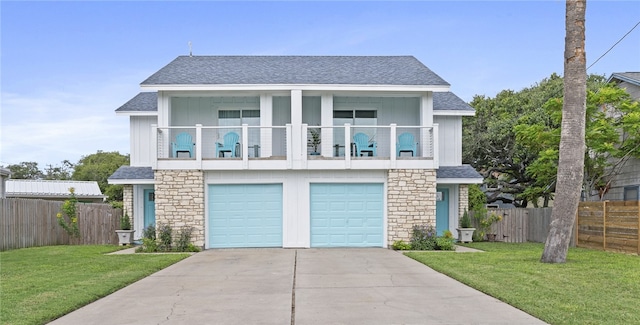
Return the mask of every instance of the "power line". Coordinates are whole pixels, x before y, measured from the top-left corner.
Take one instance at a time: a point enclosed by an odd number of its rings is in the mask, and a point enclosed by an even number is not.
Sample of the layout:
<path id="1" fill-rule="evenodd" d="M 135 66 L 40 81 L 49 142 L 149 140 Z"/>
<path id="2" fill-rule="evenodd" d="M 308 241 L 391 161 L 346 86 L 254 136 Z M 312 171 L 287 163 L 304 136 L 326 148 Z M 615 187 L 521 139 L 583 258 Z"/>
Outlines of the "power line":
<path id="1" fill-rule="evenodd" d="M 638 23 L 634 26 L 621 38 L 614 44 L 603 54 L 588 67 L 587 66 L 587 70 L 593 66 L 594 65 L 607 54 L 619 43 L 628 35 L 639 25 L 640 25 L 640 21 L 638 21 Z"/>

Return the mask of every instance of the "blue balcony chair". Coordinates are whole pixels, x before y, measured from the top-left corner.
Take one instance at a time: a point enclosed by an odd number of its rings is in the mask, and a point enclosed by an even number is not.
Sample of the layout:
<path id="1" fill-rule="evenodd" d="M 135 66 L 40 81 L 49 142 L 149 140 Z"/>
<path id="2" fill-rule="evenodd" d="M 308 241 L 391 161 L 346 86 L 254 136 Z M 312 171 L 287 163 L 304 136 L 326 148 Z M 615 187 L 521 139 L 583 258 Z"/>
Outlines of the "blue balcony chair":
<path id="1" fill-rule="evenodd" d="M 236 157 L 236 152 L 239 145 L 239 135 L 234 132 L 229 132 L 223 136 L 223 142 L 225 143 L 216 142 L 216 150 L 215 157 L 218 158 L 221 152 L 224 158 L 224 152 L 230 152 L 232 157 Z"/>
<path id="2" fill-rule="evenodd" d="M 176 135 L 176 141 L 171 143 L 172 149 L 173 157 L 177 158 L 179 152 L 188 152 L 190 159 L 193 155 L 194 144 L 192 141 L 192 137 L 189 133 L 183 132 Z"/>
<path id="3" fill-rule="evenodd" d="M 411 157 L 415 157 L 417 153 L 417 144 L 419 144 L 414 141 L 414 137 L 413 134 L 409 133 L 403 133 L 398 136 L 398 141 L 396 145 L 397 155 L 398 156 L 400 156 L 401 152 L 411 152 Z"/>
<path id="4" fill-rule="evenodd" d="M 377 155 L 377 143 L 373 141 L 370 145 L 369 142 L 369 138 L 366 134 L 362 133 L 358 133 L 353 136 L 353 137 L 356 149 L 356 154 L 358 157 L 361 156 L 362 152 L 371 152 L 373 157 Z"/>

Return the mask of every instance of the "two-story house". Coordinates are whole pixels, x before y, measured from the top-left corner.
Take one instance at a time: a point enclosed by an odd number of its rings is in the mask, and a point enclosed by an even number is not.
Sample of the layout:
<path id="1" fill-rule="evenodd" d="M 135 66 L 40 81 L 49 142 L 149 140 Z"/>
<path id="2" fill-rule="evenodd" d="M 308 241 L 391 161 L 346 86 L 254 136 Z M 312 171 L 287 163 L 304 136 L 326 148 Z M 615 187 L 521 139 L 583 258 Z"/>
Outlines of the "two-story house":
<path id="1" fill-rule="evenodd" d="M 450 91 L 450 85 L 412 56 L 180 56 L 141 83 L 142 92 L 115 111 L 130 118 L 130 166 L 122 166 L 109 179 L 110 184 L 124 184 L 124 209 L 132 216 L 138 238 L 146 225 L 167 224 L 174 228 L 193 227 L 193 244 L 207 248 L 236 247 L 387 247 L 397 240 L 409 241 L 413 225 L 432 224 L 441 232 L 455 229 L 468 203 L 468 184 L 481 183 L 483 178 L 470 166 L 461 164 L 462 117 L 473 115 L 474 110 Z"/>

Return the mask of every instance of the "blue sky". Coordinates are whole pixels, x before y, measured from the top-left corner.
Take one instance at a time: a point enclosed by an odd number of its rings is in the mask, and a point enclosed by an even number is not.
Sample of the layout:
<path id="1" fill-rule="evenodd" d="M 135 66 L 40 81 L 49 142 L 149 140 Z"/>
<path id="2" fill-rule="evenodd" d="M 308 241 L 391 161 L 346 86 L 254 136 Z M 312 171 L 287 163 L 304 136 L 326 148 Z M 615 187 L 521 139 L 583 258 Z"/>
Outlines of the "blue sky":
<path id="1" fill-rule="evenodd" d="M 42 169 L 48 164 L 57 165 L 65 158 L 75 163 L 83 156 L 99 150 L 129 152 L 128 118 L 115 116 L 114 110 L 138 93 L 140 82 L 178 56 L 189 54 L 188 41 L 192 42 L 194 55 L 412 55 L 449 82 L 454 93 L 469 102 L 475 95 L 494 96 L 503 89 L 519 90 L 532 85 L 555 72 L 562 75 L 563 67 L 565 1 L 480 1 L 338 2 L 235 2 L 201 1 L 192 2 L 114 1 L 60 2 L 0 1 L 0 73 L 1 77 L 0 166 L 35 160 Z M 587 5 L 587 30 L 586 51 L 589 66 L 640 20 L 640 1 L 590 1 Z M 640 71 L 640 27 L 638 27 L 587 72 L 609 76 L 613 72 Z"/>

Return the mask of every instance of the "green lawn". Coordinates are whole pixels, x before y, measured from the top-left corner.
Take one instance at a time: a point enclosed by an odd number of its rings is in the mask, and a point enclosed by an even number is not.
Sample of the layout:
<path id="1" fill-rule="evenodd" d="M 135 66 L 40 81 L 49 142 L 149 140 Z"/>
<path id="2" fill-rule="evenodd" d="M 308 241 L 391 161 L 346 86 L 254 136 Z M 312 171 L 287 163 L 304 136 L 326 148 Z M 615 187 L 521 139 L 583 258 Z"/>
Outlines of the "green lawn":
<path id="1" fill-rule="evenodd" d="M 432 268 L 457 280 L 499 299 L 551 324 L 640 324 L 640 256 L 629 255 L 576 248 L 570 249 L 566 264 L 544 264 L 539 262 L 543 249 L 543 244 L 472 243 L 464 245 L 486 251 L 482 253 L 444 253 L 412 252 L 405 254 Z"/>
<path id="2" fill-rule="evenodd" d="M 144 254 L 104 255 L 120 248 L 116 246 L 47 246 L 13 250 L 0 253 L 0 324 L 44 324 L 69 312 L 116 291 L 121 288 L 189 256 L 188 254 Z"/>

